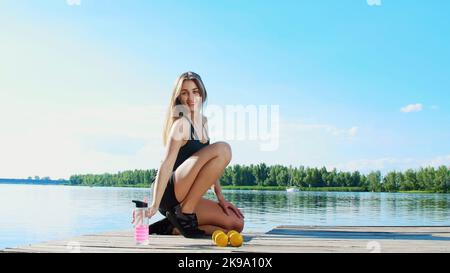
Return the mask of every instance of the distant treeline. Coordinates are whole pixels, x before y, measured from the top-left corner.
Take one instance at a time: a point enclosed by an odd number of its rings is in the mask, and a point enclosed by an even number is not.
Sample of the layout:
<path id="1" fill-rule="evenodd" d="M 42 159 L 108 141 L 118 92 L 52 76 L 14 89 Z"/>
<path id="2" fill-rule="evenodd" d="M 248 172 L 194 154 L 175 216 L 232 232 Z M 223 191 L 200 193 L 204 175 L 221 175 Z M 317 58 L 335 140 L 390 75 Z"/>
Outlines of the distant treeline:
<path id="1" fill-rule="evenodd" d="M 221 185 L 228 186 L 287 187 L 293 186 L 306 189 L 309 188 L 334 188 L 338 187 L 347 188 L 357 188 L 363 191 L 386 192 L 409 191 L 424 191 L 444 193 L 450 192 L 450 167 L 442 166 L 436 169 L 432 167 L 421 168 L 417 170 L 410 169 L 403 172 L 392 171 L 383 176 L 380 171 L 373 171 L 366 175 L 362 174 L 358 171 L 351 172 L 337 171 L 335 169 L 328 171 L 325 167 L 319 168 L 311 168 L 302 166 L 298 167 L 275 165 L 269 166 L 263 163 L 259 164 L 246 166 L 237 164 L 226 168 L 220 179 Z M 149 186 L 154 180 L 157 173 L 156 169 L 148 170 L 133 170 L 121 172 L 114 174 L 102 174 L 72 175 L 69 180 L 70 185 L 107 186 L 117 186 L 144 187 Z"/>
<path id="2" fill-rule="evenodd" d="M 45 177 L 41 179 L 39 178 L 32 179 L 30 176 L 28 179 L 24 179 L 6 178 L 0 178 L 0 184 L 20 184 L 41 185 L 64 185 L 69 183 L 69 181 L 62 179 L 55 180 L 51 180 L 49 177 Z"/>
<path id="3" fill-rule="evenodd" d="M 108 186 L 131 187 L 145 187 L 149 186 L 153 182 L 155 178 L 157 173 L 157 169 L 151 169 L 149 170 L 129 170 L 112 174 L 107 173 L 101 174 L 94 174 L 74 175 L 70 176 L 69 181 L 70 185 L 101 186 Z"/>

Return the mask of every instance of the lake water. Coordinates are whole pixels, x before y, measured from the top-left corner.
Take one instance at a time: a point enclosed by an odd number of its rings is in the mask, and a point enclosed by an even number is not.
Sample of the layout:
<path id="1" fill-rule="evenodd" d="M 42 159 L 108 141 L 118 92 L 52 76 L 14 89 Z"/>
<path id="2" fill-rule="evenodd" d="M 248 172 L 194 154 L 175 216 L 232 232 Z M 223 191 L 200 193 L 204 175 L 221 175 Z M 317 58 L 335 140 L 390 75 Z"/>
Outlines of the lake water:
<path id="1" fill-rule="evenodd" d="M 362 225 L 385 226 L 432 226 L 443 225 L 450 226 L 450 194 L 415 194 L 393 193 L 346 193 L 304 192 L 292 193 L 268 191 L 224 191 L 224 196 L 240 208 L 246 217 L 245 232 L 266 232 L 278 225 Z M 108 231 L 132 229 L 131 222 L 131 215 L 134 205 L 130 200 L 137 199 L 142 200 L 145 196 L 150 197 L 150 189 L 86 187 L 23 185 L 0 184 L 0 249 L 20 245 L 57 239 L 65 239 L 74 236 Z M 163 218 L 159 213 L 150 222 Z M 208 193 L 207 198 L 214 198 L 213 193 Z"/>

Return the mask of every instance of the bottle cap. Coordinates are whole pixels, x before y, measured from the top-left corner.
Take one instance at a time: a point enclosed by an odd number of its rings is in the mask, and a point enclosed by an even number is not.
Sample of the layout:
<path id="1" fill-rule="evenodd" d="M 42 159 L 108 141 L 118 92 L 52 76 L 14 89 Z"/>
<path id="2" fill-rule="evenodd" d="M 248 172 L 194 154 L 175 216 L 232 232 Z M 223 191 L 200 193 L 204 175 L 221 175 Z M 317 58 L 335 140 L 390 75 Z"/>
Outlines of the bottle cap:
<path id="1" fill-rule="evenodd" d="M 131 201 L 134 202 L 136 204 L 136 208 L 146 208 L 148 207 L 148 203 L 136 200 Z"/>

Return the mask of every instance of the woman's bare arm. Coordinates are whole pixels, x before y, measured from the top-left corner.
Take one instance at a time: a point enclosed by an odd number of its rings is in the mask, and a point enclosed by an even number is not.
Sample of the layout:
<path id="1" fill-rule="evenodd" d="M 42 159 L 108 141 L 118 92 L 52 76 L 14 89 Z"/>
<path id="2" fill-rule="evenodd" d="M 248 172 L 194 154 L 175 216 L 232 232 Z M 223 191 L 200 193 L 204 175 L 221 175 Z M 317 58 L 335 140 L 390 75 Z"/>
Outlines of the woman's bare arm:
<path id="1" fill-rule="evenodd" d="M 177 119 L 173 124 L 170 131 L 165 156 L 158 170 L 155 180 L 153 190 L 153 200 L 151 206 L 155 209 L 159 208 L 160 203 L 173 169 L 179 150 L 182 145 L 184 141 L 188 139 L 190 126 L 186 119 Z"/>
<path id="2" fill-rule="evenodd" d="M 220 182 L 219 178 L 211 187 L 211 188 L 215 194 L 217 198 L 218 201 L 223 201 L 224 199 L 224 197 L 222 193 Z"/>

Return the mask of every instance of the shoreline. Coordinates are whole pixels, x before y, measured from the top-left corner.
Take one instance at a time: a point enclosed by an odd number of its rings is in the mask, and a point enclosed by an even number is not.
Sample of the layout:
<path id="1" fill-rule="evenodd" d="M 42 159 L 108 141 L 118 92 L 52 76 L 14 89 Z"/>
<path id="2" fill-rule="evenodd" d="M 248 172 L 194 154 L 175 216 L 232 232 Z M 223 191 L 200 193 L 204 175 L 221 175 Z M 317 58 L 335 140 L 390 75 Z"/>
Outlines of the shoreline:
<path id="1" fill-rule="evenodd" d="M 91 187 L 108 188 L 106 187 L 115 188 L 123 188 L 150 189 L 151 185 L 143 185 L 142 184 L 132 185 L 72 185 L 68 183 L 57 183 L 53 182 L 53 181 L 49 183 L 43 182 L 40 183 L 26 182 L 1 181 L 0 178 L 0 185 L 25 185 L 48 186 L 52 186 Z M 362 188 L 356 187 L 320 187 L 302 188 L 294 187 L 300 192 L 357 192 L 371 192 Z M 222 190 L 231 190 L 254 191 L 285 191 L 290 187 L 280 186 L 228 186 L 222 186 Z M 376 193 L 396 193 L 419 194 L 450 194 L 448 193 L 443 193 L 428 191 L 413 190 L 411 191 L 396 191 L 392 192 L 384 191 L 376 191 Z"/>

